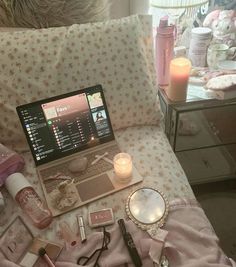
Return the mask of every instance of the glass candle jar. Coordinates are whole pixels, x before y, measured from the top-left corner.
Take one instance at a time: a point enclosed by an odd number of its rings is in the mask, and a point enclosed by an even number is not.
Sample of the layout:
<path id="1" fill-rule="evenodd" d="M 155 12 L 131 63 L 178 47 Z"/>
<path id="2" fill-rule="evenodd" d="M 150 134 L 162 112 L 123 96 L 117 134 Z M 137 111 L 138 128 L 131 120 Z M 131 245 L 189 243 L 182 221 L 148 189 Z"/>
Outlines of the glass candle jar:
<path id="1" fill-rule="evenodd" d="M 114 157 L 113 161 L 114 165 L 114 169 L 117 180 L 121 182 L 127 182 L 131 179 L 132 175 L 132 161 L 131 156 L 127 153 L 119 153 Z"/>

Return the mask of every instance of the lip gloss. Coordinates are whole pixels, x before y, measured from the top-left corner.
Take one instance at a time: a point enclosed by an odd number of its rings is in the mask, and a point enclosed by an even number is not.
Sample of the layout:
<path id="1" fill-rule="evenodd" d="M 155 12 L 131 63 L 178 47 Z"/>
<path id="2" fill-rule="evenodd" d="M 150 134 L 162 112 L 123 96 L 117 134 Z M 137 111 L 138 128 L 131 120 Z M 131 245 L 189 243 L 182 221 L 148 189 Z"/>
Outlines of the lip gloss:
<path id="1" fill-rule="evenodd" d="M 64 222 L 59 223 L 59 225 L 63 239 L 71 246 L 73 247 L 73 246 L 77 245 L 76 234 L 75 234 L 67 223 L 67 222 L 62 221 Z"/>

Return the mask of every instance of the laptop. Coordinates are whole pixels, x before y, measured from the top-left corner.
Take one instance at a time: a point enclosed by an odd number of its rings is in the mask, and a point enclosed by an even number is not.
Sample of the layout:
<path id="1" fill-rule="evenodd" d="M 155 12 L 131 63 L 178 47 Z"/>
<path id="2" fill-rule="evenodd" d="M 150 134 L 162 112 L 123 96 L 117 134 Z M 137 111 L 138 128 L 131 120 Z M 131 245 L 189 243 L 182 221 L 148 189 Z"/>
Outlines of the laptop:
<path id="1" fill-rule="evenodd" d="M 47 204 L 52 212 L 53 216 L 57 216 L 88 203 L 142 181 L 143 179 L 133 165 L 132 178 L 127 182 L 122 182 L 116 177 L 113 167 L 113 158 L 117 153 L 121 152 L 114 136 L 101 84 L 61 95 L 19 106 L 16 109 L 19 117 L 36 165 L 37 171 Z"/>

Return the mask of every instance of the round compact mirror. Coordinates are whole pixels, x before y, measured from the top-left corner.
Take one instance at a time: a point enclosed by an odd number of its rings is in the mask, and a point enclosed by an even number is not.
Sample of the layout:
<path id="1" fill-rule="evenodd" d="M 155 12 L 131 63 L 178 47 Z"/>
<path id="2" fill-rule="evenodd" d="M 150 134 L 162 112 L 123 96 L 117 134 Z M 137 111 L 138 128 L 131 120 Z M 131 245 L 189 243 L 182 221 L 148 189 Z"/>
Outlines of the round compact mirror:
<path id="1" fill-rule="evenodd" d="M 164 223 L 168 213 L 168 207 L 169 207 L 167 199 L 164 194 L 157 190 L 149 187 L 145 187 L 136 190 L 130 194 L 127 200 L 126 205 L 126 211 L 130 219 L 139 227 L 145 230 L 150 230 L 154 226 L 156 228 L 161 227 Z"/>

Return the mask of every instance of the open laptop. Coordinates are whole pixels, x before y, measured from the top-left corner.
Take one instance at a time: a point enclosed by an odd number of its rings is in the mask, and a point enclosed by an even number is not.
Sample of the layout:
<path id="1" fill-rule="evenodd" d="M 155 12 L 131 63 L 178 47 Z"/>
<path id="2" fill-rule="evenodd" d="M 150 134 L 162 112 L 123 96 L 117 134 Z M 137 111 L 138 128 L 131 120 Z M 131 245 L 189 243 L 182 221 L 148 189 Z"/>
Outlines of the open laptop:
<path id="1" fill-rule="evenodd" d="M 114 136 L 101 84 L 91 87 L 27 104 L 23 105 L 17 107 L 17 111 L 35 162 L 40 180 L 47 203 L 54 217 L 85 204 L 134 184 L 142 181 L 142 178 L 134 166 L 131 180 L 125 183 L 121 183 L 114 173 L 112 161 L 114 156 L 120 151 Z"/>

